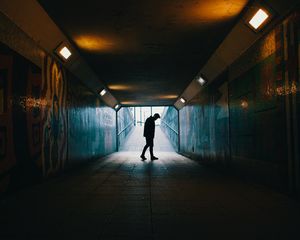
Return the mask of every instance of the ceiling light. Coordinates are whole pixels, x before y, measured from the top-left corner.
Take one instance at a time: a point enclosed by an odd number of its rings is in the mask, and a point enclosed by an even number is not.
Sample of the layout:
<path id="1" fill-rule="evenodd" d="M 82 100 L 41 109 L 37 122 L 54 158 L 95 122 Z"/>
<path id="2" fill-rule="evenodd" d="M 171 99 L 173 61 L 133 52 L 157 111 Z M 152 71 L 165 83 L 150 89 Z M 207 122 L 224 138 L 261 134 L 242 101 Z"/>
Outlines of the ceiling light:
<path id="1" fill-rule="evenodd" d="M 202 77 L 200 76 L 197 80 L 200 84 L 202 87 L 206 82 L 206 80 Z"/>
<path id="2" fill-rule="evenodd" d="M 58 51 L 58 52 L 61 57 L 63 57 L 64 60 L 68 60 L 69 58 L 72 54 L 68 47 L 64 46 Z"/>
<path id="3" fill-rule="evenodd" d="M 100 92 L 100 96 L 104 96 L 107 92 L 106 89 L 104 89 Z"/>
<path id="4" fill-rule="evenodd" d="M 251 19 L 249 22 L 250 26 L 254 28 L 256 30 L 264 23 L 269 16 L 266 12 L 267 11 L 265 11 L 261 9 L 259 9 Z"/>
<path id="5" fill-rule="evenodd" d="M 184 98 L 180 98 L 180 101 L 184 104 L 186 101 Z"/>
<path id="6" fill-rule="evenodd" d="M 115 107 L 116 111 L 118 109 L 120 105 L 118 103 Z"/>

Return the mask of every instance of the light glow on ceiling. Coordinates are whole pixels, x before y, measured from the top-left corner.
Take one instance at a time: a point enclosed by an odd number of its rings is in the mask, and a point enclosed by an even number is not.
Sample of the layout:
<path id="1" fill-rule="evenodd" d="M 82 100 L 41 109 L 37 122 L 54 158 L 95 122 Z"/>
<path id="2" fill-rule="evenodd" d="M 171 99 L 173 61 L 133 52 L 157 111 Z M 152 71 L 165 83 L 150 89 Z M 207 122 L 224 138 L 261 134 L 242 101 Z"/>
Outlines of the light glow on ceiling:
<path id="1" fill-rule="evenodd" d="M 68 60 L 69 58 L 72 54 L 70 50 L 65 46 L 63 47 L 59 50 L 59 54 L 62 58 L 63 56 L 63 59 Z"/>
<path id="2" fill-rule="evenodd" d="M 114 50 L 118 47 L 115 40 L 111 39 L 111 38 L 94 35 L 81 35 L 74 38 L 75 43 L 77 44 L 79 48 L 89 51 L 94 52 L 108 52 Z"/>
<path id="3" fill-rule="evenodd" d="M 159 96 L 158 97 L 158 98 L 163 99 L 174 99 L 178 98 L 178 95 L 161 95 Z"/>
<path id="4" fill-rule="evenodd" d="M 248 1 L 246 0 L 229 0 L 231 1 L 223 0 L 216 0 L 212 1 L 193 1 L 189 4 L 184 4 L 183 8 L 179 10 L 183 13 L 184 19 L 182 19 L 182 22 L 187 22 L 200 24 L 203 23 L 205 24 L 215 22 L 222 21 L 234 18 L 234 17 L 238 16 L 243 9 L 246 5 Z"/>
<path id="5" fill-rule="evenodd" d="M 132 90 L 136 88 L 137 87 L 129 86 L 131 85 L 116 84 L 110 84 L 112 85 L 108 85 L 109 89 L 114 90 L 124 91 L 125 90 Z"/>
<path id="6" fill-rule="evenodd" d="M 256 30 L 266 21 L 269 16 L 264 10 L 260 9 L 259 9 L 251 19 L 249 22 L 250 25 Z"/>
<path id="7" fill-rule="evenodd" d="M 122 101 L 121 104 L 124 105 L 132 105 L 141 104 L 141 102 L 137 101 Z"/>
<path id="8" fill-rule="evenodd" d="M 118 103 L 115 107 L 116 111 L 120 106 Z"/>

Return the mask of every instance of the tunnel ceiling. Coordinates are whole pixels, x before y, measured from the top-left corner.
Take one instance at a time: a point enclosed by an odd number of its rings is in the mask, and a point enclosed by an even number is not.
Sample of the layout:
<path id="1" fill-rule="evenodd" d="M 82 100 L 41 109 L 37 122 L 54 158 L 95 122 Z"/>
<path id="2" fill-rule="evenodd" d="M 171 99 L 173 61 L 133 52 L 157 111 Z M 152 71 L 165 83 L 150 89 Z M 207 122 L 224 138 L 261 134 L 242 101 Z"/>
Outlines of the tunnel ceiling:
<path id="1" fill-rule="evenodd" d="M 196 75 L 233 26 L 248 0 L 133 0 L 87 1 L 55 0 L 38 0 L 49 15 L 78 49 L 81 54 L 103 82 L 107 85 L 113 95 L 123 104 L 136 105 L 140 104 L 149 105 L 169 105 L 174 103 L 178 95 L 180 95 Z"/>

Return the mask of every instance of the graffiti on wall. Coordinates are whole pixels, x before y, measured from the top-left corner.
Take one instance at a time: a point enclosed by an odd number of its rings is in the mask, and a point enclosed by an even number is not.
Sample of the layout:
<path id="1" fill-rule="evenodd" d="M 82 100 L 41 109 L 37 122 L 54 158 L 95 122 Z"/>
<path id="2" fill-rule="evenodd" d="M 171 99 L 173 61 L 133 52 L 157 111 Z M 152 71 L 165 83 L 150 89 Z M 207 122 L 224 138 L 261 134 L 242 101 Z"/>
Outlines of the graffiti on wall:
<path id="1" fill-rule="evenodd" d="M 63 169 L 66 161 L 67 153 L 67 123 L 66 100 L 66 76 L 65 72 L 60 65 L 58 65 L 51 57 L 45 57 L 43 66 L 42 89 L 42 94 L 47 105 L 42 107 L 42 124 L 43 122 L 42 131 L 42 163 L 44 176 L 48 176 L 55 173 L 60 170 Z"/>
<path id="2" fill-rule="evenodd" d="M 100 98 L 92 92 L 74 76 L 65 70 L 49 56 L 43 57 L 42 69 L 36 66 L 26 59 L 6 46 L 0 43 L 0 194 L 9 190 L 13 191 L 40 180 L 44 177 L 52 176 L 62 171 L 68 166 L 76 164 L 77 160 L 86 161 L 92 158 L 97 158 L 116 151 L 116 115 L 115 110 L 104 105 Z"/>

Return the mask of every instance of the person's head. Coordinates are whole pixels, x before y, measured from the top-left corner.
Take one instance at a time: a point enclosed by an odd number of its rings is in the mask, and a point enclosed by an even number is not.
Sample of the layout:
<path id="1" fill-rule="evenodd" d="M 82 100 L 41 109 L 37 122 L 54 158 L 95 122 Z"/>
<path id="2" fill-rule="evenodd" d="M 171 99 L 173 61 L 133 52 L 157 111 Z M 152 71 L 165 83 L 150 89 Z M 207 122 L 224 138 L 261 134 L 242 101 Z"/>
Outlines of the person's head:
<path id="1" fill-rule="evenodd" d="M 155 113 L 153 117 L 154 117 L 155 121 L 156 120 L 161 117 L 160 116 L 158 113 L 157 113 Z"/>

